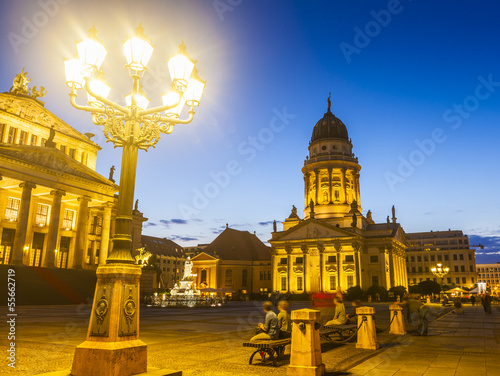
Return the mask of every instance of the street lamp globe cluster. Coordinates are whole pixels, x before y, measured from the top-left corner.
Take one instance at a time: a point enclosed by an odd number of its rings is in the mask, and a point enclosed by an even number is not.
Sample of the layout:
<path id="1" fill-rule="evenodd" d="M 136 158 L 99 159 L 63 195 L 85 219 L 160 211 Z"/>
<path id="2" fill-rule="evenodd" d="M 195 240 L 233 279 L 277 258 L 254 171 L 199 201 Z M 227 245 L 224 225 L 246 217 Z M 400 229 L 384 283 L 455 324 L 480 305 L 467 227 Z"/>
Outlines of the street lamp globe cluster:
<path id="1" fill-rule="evenodd" d="M 431 268 L 431 272 L 435 275 L 440 278 L 444 278 L 444 277 L 447 273 L 448 275 L 449 269 L 448 267 L 443 267 L 442 264 L 438 263 L 436 266 L 436 267 Z"/>
<path id="2" fill-rule="evenodd" d="M 125 66 L 132 79 L 132 90 L 125 98 L 124 106 L 107 99 L 111 88 L 106 82 L 101 67 L 108 52 L 98 37 L 94 25 L 89 31 L 89 35 L 77 44 L 77 57 L 65 60 L 66 82 L 70 89 L 70 101 L 75 108 L 91 113 L 93 124 L 103 126 L 105 137 L 117 147 L 123 147 L 118 200 L 116 207 L 115 229 L 113 237 L 113 247 L 106 260 L 106 264 L 98 266 L 96 288 L 86 341 L 76 347 L 71 374 L 75 376 L 91 375 L 102 376 L 125 376 L 147 372 L 147 346 L 139 338 L 139 284 L 142 267 L 135 265 L 131 254 L 132 242 L 132 220 L 138 149 L 145 150 L 156 145 L 161 133 L 170 134 L 176 124 L 186 124 L 192 121 L 195 113 L 194 108 L 199 105 L 205 84 L 198 76 L 194 61 L 187 54 L 185 45 L 181 42 L 178 52 L 167 61 L 172 81 L 170 90 L 162 97 L 163 105 L 148 109 L 149 100 L 142 89 L 140 81 L 146 71 L 153 49 L 151 42 L 145 35 L 143 27 L 139 25 L 132 36 L 122 45 L 127 62 Z M 87 94 L 87 105 L 76 104 L 78 93 L 83 88 Z M 189 108 L 187 120 L 179 118 L 185 105 Z"/>

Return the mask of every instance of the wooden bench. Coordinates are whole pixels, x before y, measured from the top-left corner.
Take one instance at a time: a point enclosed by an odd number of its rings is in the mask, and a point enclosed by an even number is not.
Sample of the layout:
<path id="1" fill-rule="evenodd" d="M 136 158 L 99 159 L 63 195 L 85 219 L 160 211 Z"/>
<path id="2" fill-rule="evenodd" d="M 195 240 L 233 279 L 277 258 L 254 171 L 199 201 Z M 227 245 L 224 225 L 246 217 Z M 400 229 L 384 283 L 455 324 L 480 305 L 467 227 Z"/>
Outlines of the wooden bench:
<path id="1" fill-rule="evenodd" d="M 291 338 L 286 339 L 269 340 L 265 340 L 250 342 L 244 342 L 243 345 L 245 347 L 251 347 L 256 349 L 250 357 L 249 364 L 253 364 L 252 363 L 254 356 L 258 353 L 262 353 L 262 362 L 266 362 L 266 355 L 272 362 L 275 367 L 277 360 L 283 356 L 284 354 L 285 347 L 291 343 Z"/>
<path id="2" fill-rule="evenodd" d="M 320 337 L 321 337 L 331 342 L 337 342 L 329 336 L 335 335 L 339 335 L 341 341 L 345 340 L 354 334 L 357 330 L 357 324 L 345 324 L 343 325 L 338 325 L 324 326 L 320 331 Z"/>

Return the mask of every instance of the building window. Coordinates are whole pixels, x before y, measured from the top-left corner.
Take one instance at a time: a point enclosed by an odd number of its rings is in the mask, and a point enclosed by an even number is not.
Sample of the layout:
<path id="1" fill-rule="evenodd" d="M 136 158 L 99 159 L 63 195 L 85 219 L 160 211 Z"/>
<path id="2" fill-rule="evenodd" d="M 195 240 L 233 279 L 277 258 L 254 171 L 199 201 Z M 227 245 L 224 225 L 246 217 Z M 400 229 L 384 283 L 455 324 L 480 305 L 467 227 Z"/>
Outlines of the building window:
<path id="1" fill-rule="evenodd" d="M 413 284 L 417 284 L 417 279 L 415 278 L 413 278 Z"/>
<path id="2" fill-rule="evenodd" d="M 473 267 L 474 266 L 470 265 L 470 272 L 473 272 Z"/>
<path id="3" fill-rule="evenodd" d="M 336 277 L 335 275 L 331 275 L 330 278 L 330 290 L 336 290 Z"/>
<path id="4" fill-rule="evenodd" d="M 445 256 L 444 254 L 444 259 L 445 261 L 449 261 L 449 256 L 447 253 Z"/>
<path id="5" fill-rule="evenodd" d="M 96 235 L 101 235 L 102 231 L 102 217 L 98 216 L 94 216 L 94 217 L 91 223 L 90 229 L 90 233 Z"/>
<path id="6" fill-rule="evenodd" d="M 71 230 L 74 228 L 75 210 L 65 209 L 63 220 L 63 228 L 67 230 Z"/>
<path id="7" fill-rule="evenodd" d="M 302 291 L 303 289 L 303 277 L 301 276 L 297 276 L 297 289 L 298 291 Z"/>
<path id="8" fill-rule="evenodd" d="M 328 261 L 326 262 L 331 263 L 335 263 L 336 261 L 336 257 L 335 255 L 331 255 L 329 256 L 328 257 Z"/>
<path id="9" fill-rule="evenodd" d="M 287 258 L 281 258 L 280 260 L 280 264 L 283 265 L 287 265 Z"/>
<path id="10" fill-rule="evenodd" d="M 20 132 L 19 143 L 21 145 L 25 145 L 27 142 L 28 137 L 28 133 L 26 131 L 22 131 Z"/>
<path id="11" fill-rule="evenodd" d="M 435 261 L 435 255 L 431 255 L 431 261 Z"/>
<path id="12" fill-rule="evenodd" d="M 378 286 L 379 284 L 379 277 L 377 276 L 372 276 L 372 286 Z"/>
<path id="13" fill-rule="evenodd" d="M 447 279 L 447 283 L 451 283 L 451 279 L 449 276 Z"/>
<path id="14" fill-rule="evenodd" d="M 248 282 L 248 270 L 244 269 L 246 270 L 243 270 L 242 275 L 242 286 L 247 286 Z"/>
<path id="15" fill-rule="evenodd" d="M 57 254 L 57 264 L 56 266 L 60 268 L 67 268 L 67 264 L 70 246 L 70 244 L 71 238 L 62 236 L 60 242 L 60 248 L 58 253 L 56 250 Z"/>
<path id="16" fill-rule="evenodd" d="M 88 156 L 87 153 L 83 152 L 82 151 L 81 158 L 81 163 L 85 165 L 87 165 Z"/>
<path id="17" fill-rule="evenodd" d="M 207 270 L 205 269 L 204 268 L 201 272 L 201 283 L 207 284 Z"/>
<path id="18" fill-rule="evenodd" d="M 354 286 L 354 276 L 352 275 L 348 275 L 347 278 L 347 285 L 348 285 L 347 287 L 349 288 Z"/>
<path id="19" fill-rule="evenodd" d="M 411 262 L 415 262 L 415 256 L 411 256 Z"/>
<path id="20" fill-rule="evenodd" d="M 412 267 L 412 273 L 416 273 L 416 267 Z"/>
<path id="21" fill-rule="evenodd" d="M 370 257 L 370 262 L 373 263 L 378 263 L 379 261 L 378 255 L 373 255 L 371 256 Z"/>
<path id="22" fill-rule="evenodd" d="M 283 291 L 287 291 L 287 278 L 285 277 L 281 277 L 281 290 Z"/>
<path id="23" fill-rule="evenodd" d="M 346 263 L 349 262 L 354 262 L 354 256 L 352 255 L 346 255 L 345 257 L 345 261 Z"/>
<path id="24" fill-rule="evenodd" d="M 459 271 L 459 266 L 457 265 L 454 266 L 454 271 L 457 272 Z"/>
<path id="25" fill-rule="evenodd" d="M 38 137 L 37 136 L 32 134 L 31 137 L 30 145 L 32 146 L 36 146 Z"/>
<path id="26" fill-rule="evenodd" d="M 453 259 L 454 261 L 458 260 L 458 255 L 457 254 L 453 254 Z"/>
<path id="27" fill-rule="evenodd" d="M 425 272 L 428 273 L 429 271 L 429 267 L 426 266 L 425 268 Z"/>
<path id="28" fill-rule="evenodd" d="M 225 272 L 225 285 L 227 286 L 231 286 L 233 284 L 232 277 L 232 269 L 227 269 Z"/>
<path id="29" fill-rule="evenodd" d="M 33 237 L 32 246 L 30 252 L 29 266 L 33 266 L 37 267 L 41 266 L 41 256 L 42 256 L 44 240 L 45 234 L 36 232 L 35 231 Z"/>
<path id="30" fill-rule="evenodd" d="M 73 148 L 70 148 L 69 151 L 69 155 L 71 158 L 75 158 L 75 151 L 77 151 Z"/>
<path id="31" fill-rule="evenodd" d="M 9 197 L 8 196 L 6 211 L 5 215 L 5 219 L 9 221 L 16 221 L 18 220 L 18 216 L 20 205 L 20 199 Z"/>
<path id="32" fill-rule="evenodd" d="M 465 284 L 466 284 L 466 277 L 462 277 L 462 283 Z"/>
<path id="33" fill-rule="evenodd" d="M 94 264 L 97 265 L 99 264 L 100 248 L 101 242 L 99 241 L 95 241 L 95 253 Z"/>
<path id="34" fill-rule="evenodd" d="M 5 130 L 5 124 L 0 123 L 0 143 L 3 143 L 3 141 Z"/>
<path id="35" fill-rule="evenodd" d="M 303 257 L 296 257 L 295 261 L 297 265 L 298 264 L 303 264 Z"/>
<path id="36" fill-rule="evenodd" d="M 11 127 L 10 126 L 7 140 L 7 144 L 8 143 L 14 144 L 15 142 L 16 137 L 17 133 L 17 128 L 13 127 Z"/>
<path id="37" fill-rule="evenodd" d="M 472 260 L 472 254 L 469 253 L 468 255 L 468 259 L 471 260 Z"/>
<path id="38" fill-rule="evenodd" d="M 93 257 L 93 255 L 94 241 L 90 240 L 92 241 L 88 241 L 88 246 L 86 258 L 86 264 L 91 264 L 91 261 Z"/>
<path id="39" fill-rule="evenodd" d="M 15 231 L 16 230 L 12 229 L 3 228 L 0 246 L 0 264 L 7 264 L 10 262 L 11 254 L 12 249 L 15 236 Z"/>
<path id="40" fill-rule="evenodd" d="M 474 284 L 474 278 L 472 276 L 471 281 L 471 283 Z"/>
<path id="41" fill-rule="evenodd" d="M 458 277 L 456 277 L 456 283 L 459 284 L 460 282 L 460 278 Z"/>
<path id="42" fill-rule="evenodd" d="M 461 268 L 461 272 L 465 272 L 465 267 L 466 266 L 462 265 L 459 267 Z"/>
<path id="43" fill-rule="evenodd" d="M 437 255 L 437 257 L 438 261 L 442 261 L 442 255 Z"/>
<path id="44" fill-rule="evenodd" d="M 38 204 L 35 219 L 35 224 L 38 226 L 43 227 L 47 225 L 49 216 L 50 206 L 48 205 L 42 204 Z"/>
<path id="45" fill-rule="evenodd" d="M 460 254 L 460 260 L 464 261 L 462 260 L 464 260 L 464 255 L 462 254 Z"/>
<path id="46" fill-rule="evenodd" d="M 422 261 L 422 257 L 421 256 L 417 256 L 417 261 L 420 262 Z"/>
<path id="47" fill-rule="evenodd" d="M 66 153 L 66 146 L 64 145 L 60 145 L 60 151 L 64 153 Z"/>
<path id="48" fill-rule="evenodd" d="M 422 267 L 418 267 L 418 272 L 420 273 L 424 272 L 423 271 Z"/>

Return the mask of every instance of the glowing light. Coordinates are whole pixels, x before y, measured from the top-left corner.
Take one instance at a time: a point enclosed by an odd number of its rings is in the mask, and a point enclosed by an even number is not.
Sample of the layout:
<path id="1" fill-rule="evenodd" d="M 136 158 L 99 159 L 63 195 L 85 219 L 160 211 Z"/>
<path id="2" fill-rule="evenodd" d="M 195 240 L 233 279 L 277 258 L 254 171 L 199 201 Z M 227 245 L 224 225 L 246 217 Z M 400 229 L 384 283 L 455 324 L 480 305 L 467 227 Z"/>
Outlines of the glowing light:
<path id="1" fill-rule="evenodd" d="M 84 75 L 88 75 L 95 70 L 99 70 L 103 62 L 107 52 L 102 43 L 97 36 L 97 30 L 94 25 L 89 29 L 89 35 L 82 41 L 77 43 L 77 48 L 79 59 L 82 64 L 84 71 Z"/>
<path id="2" fill-rule="evenodd" d="M 206 81 L 201 80 L 197 73 L 199 73 L 195 67 L 188 82 L 186 91 L 184 95 L 186 99 L 186 104 L 189 106 L 198 106 L 206 84 Z"/>
<path id="3" fill-rule="evenodd" d="M 107 84 L 104 79 L 104 75 L 102 71 L 100 71 L 95 78 L 90 79 L 89 84 L 91 91 L 103 98 L 107 98 L 111 89 L 111 86 Z M 87 92 L 88 97 L 88 101 L 90 105 L 96 106 L 100 106 L 102 103 L 88 93 Z"/>
<path id="4" fill-rule="evenodd" d="M 174 56 L 169 59 L 168 64 L 169 70 L 173 83 L 176 88 L 181 90 L 185 90 L 194 68 L 194 62 L 189 56 L 186 52 L 186 47 L 183 42 L 179 46 L 179 50 Z"/>
<path id="5" fill-rule="evenodd" d="M 82 89 L 84 81 L 83 66 L 79 59 L 75 58 L 71 59 L 66 59 L 64 62 L 65 65 L 66 81 L 67 86 L 77 89 Z"/>
<path id="6" fill-rule="evenodd" d="M 146 70 L 147 65 L 151 57 L 153 51 L 153 47 L 150 42 L 144 34 L 144 30 L 141 24 L 135 29 L 135 35 L 128 39 L 124 44 L 124 53 L 127 59 L 128 67 L 132 70 L 139 72 Z"/>

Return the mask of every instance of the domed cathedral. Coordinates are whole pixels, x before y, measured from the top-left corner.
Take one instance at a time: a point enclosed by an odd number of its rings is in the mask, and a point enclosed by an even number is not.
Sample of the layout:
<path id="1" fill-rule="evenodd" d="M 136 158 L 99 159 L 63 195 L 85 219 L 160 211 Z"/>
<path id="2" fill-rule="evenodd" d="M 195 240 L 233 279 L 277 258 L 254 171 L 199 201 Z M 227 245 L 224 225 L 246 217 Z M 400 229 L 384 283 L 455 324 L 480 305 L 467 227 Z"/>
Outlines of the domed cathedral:
<path id="1" fill-rule="evenodd" d="M 273 289 L 285 293 L 300 294 L 300 293 L 345 291 L 349 288 L 358 285 L 364 290 L 374 285 L 382 286 L 388 289 L 395 286 L 407 286 L 406 263 L 405 251 L 407 247 L 404 231 L 396 219 L 394 206 L 392 210 L 392 221 L 387 215 L 387 222 L 375 223 L 369 210 L 364 216 L 360 203 L 360 187 L 359 180 L 361 167 L 353 152 L 353 146 L 345 124 L 331 112 L 331 102 L 329 96 L 327 111 L 314 127 L 309 145 L 309 154 L 306 158 L 303 169 L 305 190 L 304 219 L 300 218 L 294 205 L 289 217 L 283 222 L 283 231 L 278 231 L 275 223 L 270 243 L 272 247 Z"/>

